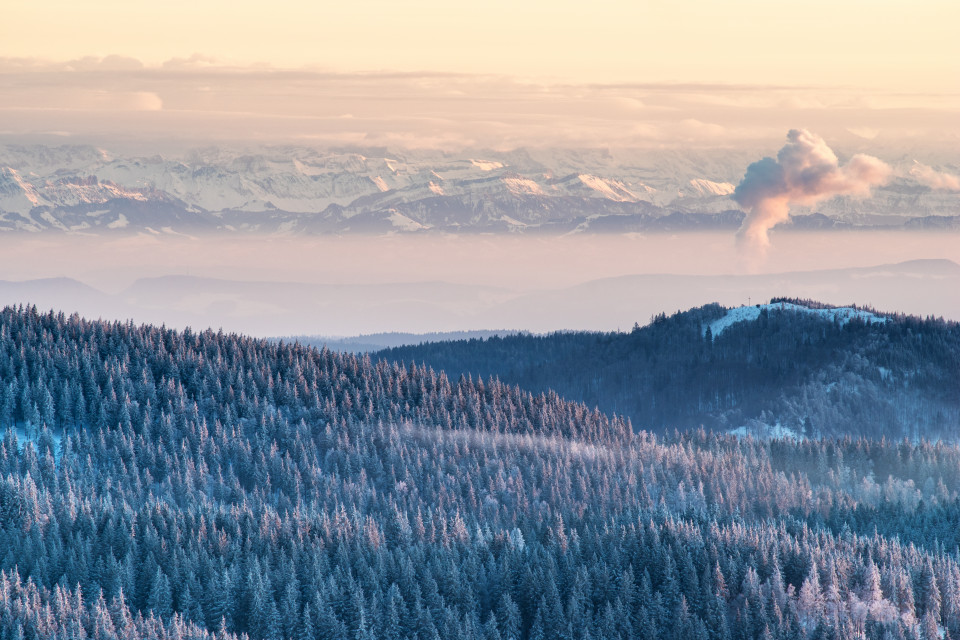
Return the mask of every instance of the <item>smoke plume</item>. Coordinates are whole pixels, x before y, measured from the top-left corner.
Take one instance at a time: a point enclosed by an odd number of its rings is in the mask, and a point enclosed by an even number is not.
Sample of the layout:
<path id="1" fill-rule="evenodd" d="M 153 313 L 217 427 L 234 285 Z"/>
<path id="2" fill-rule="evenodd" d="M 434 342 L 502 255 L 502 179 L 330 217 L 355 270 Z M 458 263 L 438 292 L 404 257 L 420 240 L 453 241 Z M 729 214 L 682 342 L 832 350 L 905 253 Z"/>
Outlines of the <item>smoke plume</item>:
<path id="1" fill-rule="evenodd" d="M 869 196 L 870 188 L 884 183 L 891 174 L 891 167 L 875 157 L 861 154 L 854 155 L 845 165 L 840 166 L 838 158 L 821 137 L 808 131 L 794 129 L 787 134 L 788 143 L 778 151 L 776 159 L 767 157 L 750 165 L 733 195 L 733 199 L 748 212 L 738 234 L 739 241 L 762 251 L 769 245 L 768 231 L 777 225 L 788 220 L 791 205 L 810 206 L 829 198 L 842 195 Z"/>

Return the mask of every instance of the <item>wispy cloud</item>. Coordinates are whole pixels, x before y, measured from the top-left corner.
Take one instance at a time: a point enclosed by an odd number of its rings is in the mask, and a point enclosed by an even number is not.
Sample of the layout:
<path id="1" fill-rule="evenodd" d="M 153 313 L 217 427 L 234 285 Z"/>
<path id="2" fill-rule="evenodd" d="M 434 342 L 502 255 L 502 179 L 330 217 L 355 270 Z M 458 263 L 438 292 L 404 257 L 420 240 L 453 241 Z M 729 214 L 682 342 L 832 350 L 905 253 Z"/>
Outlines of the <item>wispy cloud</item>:
<path id="1" fill-rule="evenodd" d="M 668 147 L 766 146 L 786 130 L 801 125 L 823 132 L 839 143 L 857 144 L 868 138 L 955 141 L 960 138 L 960 126 L 955 117 L 960 99 L 941 96 L 936 100 L 898 96 L 872 96 L 870 104 L 858 104 L 855 93 L 835 88 L 685 84 L 550 84 L 503 76 L 444 73 L 333 73 L 311 68 L 282 69 L 265 66 L 230 66 L 208 56 L 197 54 L 151 66 L 129 57 L 111 56 L 55 62 L 23 58 L 0 58 L 0 86 L 5 131 L 22 136 L 55 129 L 86 137 L 109 136 L 216 141 L 278 142 L 304 140 L 337 145 L 347 141 L 422 147 L 479 146 L 509 148 L 521 146 Z"/>

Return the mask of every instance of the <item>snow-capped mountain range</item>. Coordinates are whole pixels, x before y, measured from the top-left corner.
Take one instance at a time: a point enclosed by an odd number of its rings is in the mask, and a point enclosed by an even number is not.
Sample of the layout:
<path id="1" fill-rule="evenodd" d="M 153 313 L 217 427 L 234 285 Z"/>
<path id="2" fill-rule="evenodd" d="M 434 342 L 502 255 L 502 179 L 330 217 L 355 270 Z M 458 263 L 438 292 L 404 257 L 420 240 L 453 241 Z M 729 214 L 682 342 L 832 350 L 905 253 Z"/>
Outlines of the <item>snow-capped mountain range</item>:
<path id="1" fill-rule="evenodd" d="M 428 230 L 455 232 L 609 232 L 722 228 L 737 228 L 743 216 L 730 197 L 746 166 L 757 157 L 752 153 L 732 151 L 650 151 L 562 150 L 468 151 L 458 154 L 422 150 L 266 148 L 245 151 L 217 148 L 194 150 L 177 157 L 122 155 L 91 146 L 0 145 L 0 230 L 34 232 L 52 230 L 75 233 L 245 231 L 284 233 L 410 232 Z M 795 220 L 798 227 L 884 226 L 957 227 L 960 220 L 960 195 L 955 191 L 934 191 L 911 177 L 908 158 L 895 180 L 866 200 L 836 199 L 817 208 L 819 215 Z"/>

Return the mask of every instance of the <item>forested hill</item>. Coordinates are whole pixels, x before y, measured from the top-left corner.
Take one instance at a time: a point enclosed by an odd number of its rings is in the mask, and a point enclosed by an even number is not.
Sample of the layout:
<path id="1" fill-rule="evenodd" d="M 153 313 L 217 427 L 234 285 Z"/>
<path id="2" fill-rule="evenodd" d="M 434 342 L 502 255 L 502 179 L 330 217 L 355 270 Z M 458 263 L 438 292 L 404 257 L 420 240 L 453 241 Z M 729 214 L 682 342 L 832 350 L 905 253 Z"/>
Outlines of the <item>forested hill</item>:
<path id="1" fill-rule="evenodd" d="M 212 332 L 182 332 L 9 309 L 0 312 L 0 384 L 5 434 L 0 442 L 0 640 L 134 639 L 465 640 L 632 638 L 715 640 L 840 638 L 960 638 L 960 448 L 942 443 L 758 440 L 691 432 L 662 439 L 549 394 L 534 396 L 502 384 L 450 380 L 433 371 Z"/>
<path id="2" fill-rule="evenodd" d="M 168 425 L 158 419 L 159 413 L 207 421 L 208 425 L 265 424 L 265 420 L 305 421 L 312 428 L 341 428 L 347 422 L 409 422 L 453 429 L 466 428 L 527 434 L 572 436 L 589 442 L 606 444 L 630 438 L 630 430 L 624 422 L 560 399 L 555 393 L 532 395 L 505 384 L 447 380 L 446 375 L 413 365 L 406 368 L 364 357 L 207 331 L 179 333 L 148 326 L 84 321 L 77 316 L 41 315 L 32 310 L 18 311 L 7 308 L 0 319 L 0 418 L 3 424 L 45 424 L 51 427 L 90 426 L 95 432 L 118 425 L 142 427 L 171 444 Z"/>
<path id="3" fill-rule="evenodd" d="M 837 310 L 809 301 L 779 300 L 767 305 L 729 309 L 714 304 L 654 319 L 650 324 L 627 333 L 557 333 L 545 336 L 523 335 L 423 344 L 380 351 L 375 356 L 398 361 L 424 363 L 453 377 L 463 374 L 497 378 L 533 391 L 553 389 L 566 398 L 630 417 L 635 427 L 659 431 L 702 426 L 725 431 L 741 428 L 754 433 L 793 433 L 806 436 L 859 435 L 876 438 L 960 438 L 960 324 L 853 308 Z"/>

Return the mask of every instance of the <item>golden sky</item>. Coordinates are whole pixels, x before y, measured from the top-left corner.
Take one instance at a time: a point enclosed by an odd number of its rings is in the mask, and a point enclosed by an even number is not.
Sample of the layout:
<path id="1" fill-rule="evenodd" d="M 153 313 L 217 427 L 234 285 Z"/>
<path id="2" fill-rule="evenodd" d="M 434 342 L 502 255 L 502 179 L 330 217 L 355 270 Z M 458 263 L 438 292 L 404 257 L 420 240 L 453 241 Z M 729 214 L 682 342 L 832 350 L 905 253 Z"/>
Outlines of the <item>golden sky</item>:
<path id="1" fill-rule="evenodd" d="M 126 55 L 152 66 L 174 58 L 206 56 L 224 64 L 296 68 L 307 66 L 338 72 L 385 70 L 495 74 L 562 82 L 703 82 L 864 87 L 890 91 L 960 92 L 960 4 L 953 0 L 810 0 L 795 2 L 780 0 L 617 1 L 611 0 L 489 0 L 469 3 L 444 0 L 261 1 L 235 0 L 35 0 L 6 3 L 0 29 L 0 56 L 61 61 L 91 56 Z"/>
<path id="2" fill-rule="evenodd" d="M 0 136 L 168 139 L 390 145 L 443 148 L 540 146 L 767 146 L 778 143 L 789 128 L 807 128 L 847 148 L 922 145 L 956 150 L 960 131 L 960 45 L 960 3 L 955 0 L 805 0 L 589 1 L 491 0 L 470 3 L 433 0 L 270 0 L 36 0 L 7 3 L 0 25 Z"/>

